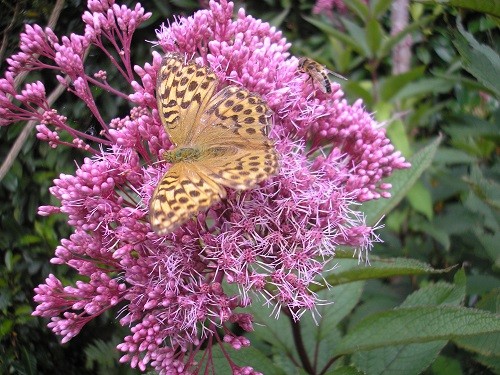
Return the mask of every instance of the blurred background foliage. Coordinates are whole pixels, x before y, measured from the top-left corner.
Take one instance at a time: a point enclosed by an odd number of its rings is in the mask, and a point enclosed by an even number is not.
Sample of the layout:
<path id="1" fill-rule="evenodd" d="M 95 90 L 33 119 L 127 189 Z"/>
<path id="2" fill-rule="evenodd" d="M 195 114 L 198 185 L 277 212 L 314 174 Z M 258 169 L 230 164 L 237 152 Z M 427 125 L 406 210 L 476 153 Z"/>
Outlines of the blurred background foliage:
<path id="1" fill-rule="evenodd" d="M 341 84 L 350 103 L 361 97 L 368 111 L 385 124 L 391 141 L 413 162 L 415 170 L 394 175 L 395 199 L 367 205 L 364 209 L 372 226 L 385 213 L 379 234 L 383 241 L 374 247 L 368 268 L 339 253 L 340 269 L 326 277 L 336 287 L 324 297 L 335 301 L 335 318 L 320 329 L 306 319 L 301 322 L 304 342 L 324 348 L 323 354 L 308 362 L 302 353 L 281 344 L 257 330 L 252 336 L 253 349 L 273 361 L 264 373 L 355 374 L 423 373 L 432 374 L 500 374 L 498 314 L 500 304 L 499 159 L 500 118 L 499 101 L 500 85 L 499 32 L 500 2 L 496 0 L 480 1 L 411 1 L 408 6 L 408 24 L 397 31 L 391 11 L 392 0 L 348 0 L 329 12 L 313 13 L 313 0 L 266 0 L 262 1 L 236 1 L 235 8 L 243 7 L 252 15 L 279 27 L 292 45 L 291 54 L 310 57 L 349 79 Z M 73 341 L 61 346 L 43 320 L 31 317 L 33 289 L 51 273 L 70 284 L 76 276 L 68 269 L 49 264 L 60 239 L 70 235 L 63 216 L 40 217 L 36 215 L 38 205 L 56 204 L 47 190 L 60 173 L 73 173 L 75 164 L 86 155 L 60 147 L 54 150 L 33 135 L 26 140 L 12 167 L 0 183 L 0 374 L 127 374 L 135 371 L 117 364 L 119 355 L 114 348 L 124 334 L 111 313 L 89 323 Z M 5 70 L 5 59 L 18 49 L 18 36 L 26 23 L 46 25 L 55 4 L 41 1 L 2 2 L 0 61 Z M 139 65 L 150 58 L 151 44 L 143 41 L 155 39 L 154 29 L 174 15 L 188 15 L 206 5 L 206 1 L 148 0 L 141 4 L 154 15 L 135 35 L 133 56 Z M 81 17 L 86 2 L 75 0 L 65 2 L 55 28 L 57 36 L 83 32 Z M 98 131 L 82 105 L 65 93 L 58 101 L 70 116 L 79 120 L 75 126 L 89 132 Z M 4 160 L 23 126 L 0 127 L 0 160 Z M 124 110 L 123 103 L 96 92 L 105 118 L 111 119 Z M 401 47 L 409 53 L 406 65 L 399 62 Z M 267 313 L 255 310 L 254 314 L 266 325 Z M 382 335 L 375 329 L 385 321 L 389 318 Z M 303 333 L 307 328 L 317 334 L 314 339 Z M 431 326 L 434 334 L 420 334 Z M 99 62 L 88 59 L 90 66 Z"/>

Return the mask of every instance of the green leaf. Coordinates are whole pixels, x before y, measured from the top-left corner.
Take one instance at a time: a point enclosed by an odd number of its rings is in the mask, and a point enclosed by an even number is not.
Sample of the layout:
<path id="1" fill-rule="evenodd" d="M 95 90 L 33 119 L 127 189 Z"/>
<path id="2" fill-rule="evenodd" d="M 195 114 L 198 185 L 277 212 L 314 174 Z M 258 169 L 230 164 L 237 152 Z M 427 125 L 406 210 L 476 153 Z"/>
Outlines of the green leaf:
<path id="1" fill-rule="evenodd" d="M 250 366 L 255 370 L 268 375 L 281 375 L 285 373 L 273 364 L 269 358 L 267 353 L 263 353 L 252 346 L 236 350 L 224 343 L 223 348 L 220 346 L 214 346 L 212 349 L 212 354 L 214 370 L 213 374 L 232 374 L 231 365 L 228 361 L 228 357 L 237 365 L 241 367 Z M 199 372 L 201 374 L 208 373 L 212 373 L 211 371 L 205 372 L 206 366 L 212 366 L 212 363 L 207 364 L 205 361 L 204 364 Z M 203 353 L 199 353 L 201 356 Z"/>
<path id="2" fill-rule="evenodd" d="M 469 164 L 474 162 L 478 159 L 474 157 L 461 150 L 456 149 L 443 146 L 438 149 L 436 155 L 434 159 L 434 164 L 442 164 L 448 166 L 459 164 Z"/>
<path id="3" fill-rule="evenodd" d="M 317 308 L 317 314 L 314 318 L 310 313 L 304 314 L 299 323 L 293 323 L 288 319 L 283 314 L 278 320 L 268 315 L 273 311 L 267 308 L 251 307 L 251 311 L 254 315 L 256 324 L 254 334 L 262 340 L 269 342 L 274 346 L 273 351 L 286 355 L 279 360 L 289 374 L 294 365 L 288 362 L 293 358 L 295 365 L 300 362 L 291 333 L 293 324 L 295 325 L 302 338 L 306 352 L 311 361 L 316 360 L 315 367 L 322 368 L 326 366 L 331 356 L 331 349 L 340 339 L 340 332 L 337 327 L 340 321 L 351 312 L 358 303 L 361 296 L 364 282 L 355 282 L 349 284 L 337 286 L 322 290 L 317 294 L 320 300 L 331 302 Z M 351 261 L 347 266 L 353 266 L 357 262 Z"/>
<path id="4" fill-rule="evenodd" d="M 37 368 L 37 361 L 36 357 L 33 352 L 28 351 L 26 347 L 23 347 L 21 352 L 21 356 L 22 370 L 20 373 L 28 375 L 34 375 L 38 373 Z"/>
<path id="5" fill-rule="evenodd" d="M 32 307 L 28 304 L 23 304 L 16 306 L 15 311 L 15 313 L 16 317 L 29 316 L 30 316 L 33 311 Z"/>
<path id="6" fill-rule="evenodd" d="M 2 320 L 0 323 L 0 338 L 4 337 L 10 334 L 11 333 L 14 326 L 14 322 L 10 319 L 2 318 Z"/>
<path id="7" fill-rule="evenodd" d="M 410 204 L 416 211 L 421 213 L 425 215 L 427 219 L 432 220 L 433 216 L 432 198 L 429 189 L 425 188 L 422 182 L 418 181 L 409 191 L 407 195 L 407 198 Z"/>
<path id="8" fill-rule="evenodd" d="M 273 364 L 274 363 L 287 374 L 300 375 L 310 375 L 306 371 L 299 366 L 295 359 L 293 359 L 287 356 L 286 353 L 278 352 L 272 355 Z"/>
<path id="9" fill-rule="evenodd" d="M 295 361 L 299 360 L 292 334 L 292 324 L 296 325 L 295 329 L 298 329 L 302 337 L 307 354 L 311 360 L 316 357 L 318 361 L 317 366 L 323 367 L 330 357 L 331 349 L 340 338 L 340 332 L 337 327 L 338 323 L 351 312 L 358 303 L 361 296 L 364 282 L 354 282 L 349 284 L 326 288 L 318 292 L 319 299 L 328 303 L 317 307 L 317 315 L 313 316 L 309 313 L 304 314 L 299 323 L 294 323 L 282 314 L 278 320 L 274 315 L 270 316 L 272 309 L 254 304 L 247 310 L 255 317 L 255 330 L 253 334 L 261 340 L 266 341 L 273 345 L 273 352 L 285 354 L 288 358 L 293 357 Z M 356 263 L 350 262 L 349 267 Z M 283 357 L 282 361 L 286 361 Z"/>
<path id="10" fill-rule="evenodd" d="M 420 221 L 412 225 L 412 229 L 424 233 L 435 240 L 442 245 L 444 249 L 448 251 L 451 245 L 450 234 L 449 232 L 451 228 L 443 228 L 443 226 L 437 225 L 437 220 L 434 222 L 424 221 Z M 452 217 L 453 221 L 457 222 L 456 217 Z M 461 221 L 460 224 L 464 224 Z"/>
<path id="11" fill-rule="evenodd" d="M 475 359 L 484 366 L 490 369 L 493 374 L 500 374 L 500 356 L 484 356 L 478 355 Z"/>
<path id="12" fill-rule="evenodd" d="M 492 290 L 482 295 L 482 299 L 478 302 L 477 307 L 483 310 L 489 311 L 491 312 L 500 313 L 500 287 L 493 287 Z M 496 280 L 497 284 L 498 286 L 498 280 Z"/>
<path id="13" fill-rule="evenodd" d="M 495 92 L 497 98 L 500 97 L 500 72 L 500 57 L 491 47 L 479 43 L 473 36 L 465 30 L 459 21 L 457 21 L 457 27 L 459 32 L 453 32 L 453 41 L 462 58 L 462 62 L 465 69 L 475 77 L 483 84 Z"/>
<path id="14" fill-rule="evenodd" d="M 392 184 L 391 194 L 391 198 L 387 199 L 380 199 L 363 203 L 361 209 L 366 215 L 366 219 L 367 225 L 374 226 L 381 218 L 392 210 L 403 198 L 423 173 L 430 165 L 433 159 L 442 137 L 438 137 L 434 141 L 414 155 L 409 161 L 412 165 L 410 169 L 397 171 L 391 176 L 384 181 Z"/>
<path id="15" fill-rule="evenodd" d="M 343 86 L 351 98 L 362 99 L 365 104 L 369 107 L 373 107 L 374 103 L 374 99 L 373 96 L 367 88 L 362 83 L 351 80 L 346 82 Z"/>
<path id="16" fill-rule="evenodd" d="M 360 53 L 366 58 L 374 57 L 373 56 L 369 47 L 366 32 L 364 29 L 355 23 L 345 18 L 342 18 L 342 22 L 349 34 L 355 42 L 360 48 Z"/>
<path id="17" fill-rule="evenodd" d="M 414 82 L 422 77 L 425 71 L 425 67 L 420 66 L 402 74 L 389 76 L 382 81 L 380 87 L 380 99 L 383 101 L 389 102 L 403 87 L 410 83 Z"/>
<path id="18" fill-rule="evenodd" d="M 476 228 L 474 231 L 478 239 L 479 243 L 483 246 L 484 250 L 488 256 L 494 263 L 495 267 L 500 268 L 500 248 L 498 245 L 500 242 L 500 232 L 498 231 L 491 233 L 488 231 L 482 229 Z"/>
<path id="19" fill-rule="evenodd" d="M 84 349 L 86 357 L 86 368 L 90 369 L 94 368 L 94 364 L 98 364 L 99 367 L 106 369 L 112 369 L 116 365 L 116 361 L 118 358 L 118 353 L 116 349 L 116 343 L 112 342 L 106 342 L 97 338 L 93 343 L 89 345 Z"/>
<path id="20" fill-rule="evenodd" d="M 339 259 L 338 261 L 340 270 L 326 277 L 327 281 L 332 285 L 338 285 L 355 281 L 389 277 L 393 276 L 410 275 L 434 274 L 449 272 L 450 268 L 442 270 L 437 270 L 431 267 L 427 264 L 414 259 L 398 258 L 381 258 L 370 256 L 370 265 L 363 265 L 346 269 L 344 271 L 343 263 L 347 260 Z M 349 260 L 350 264 L 356 260 Z M 318 290 L 313 287 L 310 288 L 313 290 Z M 321 287 L 315 287 L 319 289 Z"/>
<path id="21" fill-rule="evenodd" d="M 334 355 L 342 355 L 354 353 L 360 351 L 375 349 L 388 346 L 456 339 L 479 334 L 498 334 L 500 330 L 500 320 L 498 315 L 478 310 L 452 306 L 423 306 L 425 307 L 402 308 L 373 315 L 364 320 L 348 333 L 334 350 Z M 497 351 L 500 352 L 500 346 Z"/>
<path id="22" fill-rule="evenodd" d="M 432 365 L 432 374 L 439 375 L 458 375 L 462 374 L 459 360 L 452 358 L 447 357 L 440 355 Z"/>
<path id="23" fill-rule="evenodd" d="M 409 295 L 400 306 L 406 308 L 419 306 L 440 305 L 447 305 L 460 306 L 464 301 L 466 294 L 466 278 L 464 270 L 462 269 L 455 274 L 454 280 L 454 284 L 443 282 L 432 283 L 425 286 Z"/>
<path id="24" fill-rule="evenodd" d="M 5 253 L 4 257 L 4 261 L 7 271 L 11 272 L 12 271 L 14 262 L 13 261 L 13 254 L 11 250 L 7 250 Z"/>
<path id="25" fill-rule="evenodd" d="M 318 310 L 320 317 L 316 322 L 310 314 L 304 315 L 300 322 L 306 330 L 315 330 L 318 338 L 322 338 L 328 334 L 328 330 L 332 329 L 338 325 L 342 319 L 347 316 L 358 303 L 362 294 L 364 282 L 354 282 L 346 284 L 340 285 L 318 291 L 318 298 L 323 301 L 333 302 L 333 304 L 329 304 L 318 306 Z M 338 269 L 335 269 L 333 273 Z"/>
<path id="26" fill-rule="evenodd" d="M 384 32 L 379 22 L 375 18 L 370 18 L 366 25 L 366 42 L 368 47 L 370 51 L 370 57 L 379 56 L 380 48 L 380 44 L 381 46 L 384 36 L 385 38 Z"/>
<path id="27" fill-rule="evenodd" d="M 406 133 L 406 129 L 405 125 L 402 121 L 395 119 L 400 114 L 396 113 L 390 118 L 384 121 L 388 121 L 387 135 L 396 149 L 404 155 L 411 155 L 411 148 L 409 136 Z"/>
<path id="28" fill-rule="evenodd" d="M 357 52 L 363 55 L 363 50 L 361 46 L 357 43 L 355 39 L 347 34 L 340 31 L 334 28 L 329 24 L 312 17 L 303 16 L 304 19 L 312 24 L 322 31 L 327 35 L 332 37 L 348 45 L 352 50 Z"/>
<path id="29" fill-rule="evenodd" d="M 479 335 L 469 336 L 463 338 L 459 338 L 452 340 L 456 345 L 470 351 L 481 354 L 485 356 L 489 356 L 498 355 L 500 352 L 500 332 L 495 332 L 493 333 L 488 333 Z"/>
<path id="30" fill-rule="evenodd" d="M 354 14 L 355 14 L 365 23 L 369 16 L 369 9 L 367 5 L 363 1 L 359 0 L 351 0 L 349 1 L 344 3 L 347 8 Z"/>
<path id="31" fill-rule="evenodd" d="M 331 355 L 331 350 L 340 339 L 341 335 L 338 325 L 343 318 L 349 315 L 354 308 L 359 302 L 362 294 L 364 282 L 355 282 L 347 284 L 341 285 L 322 290 L 318 294 L 319 300 L 327 302 L 317 307 L 318 315 L 313 318 L 309 312 L 301 318 L 299 326 L 300 330 L 308 356 L 312 360 L 316 358 L 315 368 L 323 368 L 328 365 Z"/>
<path id="32" fill-rule="evenodd" d="M 455 84 L 446 79 L 432 78 L 425 78 L 407 85 L 400 90 L 392 99 L 394 101 L 401 101 L 405 99 L 409 99 L 414 100 L 417 98 L 426 96 L 434 96 L 440 93 L 446 93 L 450 91 Z"/>
<path id="33" fill-rule="evenodd" d="M 253 334 L 261 340 L 265 341 L 271 344 L 277 352 L 281 352 L 285 354 L 289 357 L 298 357 L 292 335 L 291 324 L 289 319 L 282 315 L 278 318 L 273 314 L 273 310 L 268 306 L 258 305 L 258 301 L 255 301 L 252 305 L 246 308 L 247 312 L 253 315 L 256 325 Z"/>
<path id="34" fill-rule="evenodd" d="M 481 305 L 484 301 L 485 296 L 482 294 L 488 293 L 492 293 L 492 297 L 494 297 L 494 300 L 500 302 L 500 279 L 492 275 L 481 275 L 470 275 L 468 278 L 467 290 L 470 295 L 477 294 L 483 295 L 481 300 L 478 305 L 478 307 L 484 310 L 488 310 L 487 308 Z M 497 311 L 500 305 L 496 306 L 495 304 L 495 308 L 488 311 L 495 312 L 500 312 L 500 311 Z"/>
<path id="35" fill-rule="evenodd" d="M 421 344 L 412 344 L 404 346 L 391 346 L 375 350 L 356 352 L 353 356 L 353 363 L 361 370 L 368 374 L 400 375 L 398 374 L 413 375 L 421 374 L 425 369 L 431 365 L 443 347 L 446 345 L 447 341 L 442 340 L 429 343 Z"/>
<path id="36" fill-rule="evenodd" d="M 389 9 L 393 2 L 393 0 L 371 0 L 369 3 L 370 8 L 372 11 L 373 16 L 378 17 L 376 18 L 383 16 Z"/>
<path id="37" fill-rule="evenodd" d="M 290 7 L 287 7 L 282 10 L 282 11 L 272 18 L 269 22 L 271 25 L 276 27 L 280 27 L 288 15 L 290 11 Z"/>
<path id="38" fill-rule="evenodd" d="M 446 5 L 464 8 L 469 9 L 474 11 L 488 14 L 492 15 L 496 17 L 500 17 L 500 0 L 415 0 L 415 1 L 428 4 L 433 4 Z"/>
<path id="39" fill-rule="evenodd" d="M 357 369 L 353 366 L 342 366 L 325 372 L 325 375 L 364 375 L 365 373 Z"/>
<path id="40" fill-rule="evenodd" d="M 483 91 L 487 94 L 494 96 L 496 95 L 496 91 L 492 90 L 490 87 L 485 85 L 481 82 L 477 80 L 473 77 L 466 76 L 462 74 L 456 73 L 444 73 L 434 69 L 431 70 L 432 75 L 437 78 L 441 78 L 449 81 L 455 84 L 455 85 L 462 84 L 464 88 L 466 88 L 472 91 L 479 91 L 477 92 Z"/>

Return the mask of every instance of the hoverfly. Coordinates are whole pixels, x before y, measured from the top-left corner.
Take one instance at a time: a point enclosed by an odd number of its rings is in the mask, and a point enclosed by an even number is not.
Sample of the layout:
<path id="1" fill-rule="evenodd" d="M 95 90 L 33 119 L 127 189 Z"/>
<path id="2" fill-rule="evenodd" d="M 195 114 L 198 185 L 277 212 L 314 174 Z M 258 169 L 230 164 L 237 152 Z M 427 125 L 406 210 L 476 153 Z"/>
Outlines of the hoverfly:
<path id="1" fill-rule="evenodd" d="M 318 83 L 322 92 L 325 93 L 332 93 L 331 82 L 327 74 L 331 74 L 337 77 L 346 80 L 348 79 L 328 69 L 323 65 L 310 58 L 306 57 L 300 57 L 298 64 L 299 72 L 308 74 L 313 83 Z"/>

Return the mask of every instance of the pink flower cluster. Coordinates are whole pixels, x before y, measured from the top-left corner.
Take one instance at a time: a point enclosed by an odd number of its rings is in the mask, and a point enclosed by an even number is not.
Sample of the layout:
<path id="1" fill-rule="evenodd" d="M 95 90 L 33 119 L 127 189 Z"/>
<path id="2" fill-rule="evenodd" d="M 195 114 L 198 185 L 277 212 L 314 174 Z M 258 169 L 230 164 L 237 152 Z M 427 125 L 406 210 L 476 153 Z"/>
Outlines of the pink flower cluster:
<path id="1" fill-rule="evenodd" d="M 144 370 L 149 366 L 162 373 L 196 373 L 200 367 L 193 357 L 203 344 L 227 343 L 235 350 L 250 344 L 246 338 L 232 334 L 228 326 L 236 323 L 245 331 L 253 330 L 253 316 L 240 310 L 252 304 L 252 297 L 259 296 L 277 311 L 283 311 L 297 320 L 306 310 L 314 313 L 318 298 L 310 288 L 333 259 L 337 245 L 353 246 L 363 257 L 377 239 L 374 229 L 365 225 L 363 216 L 353 205 L 363 201 L 389 196 L 389 186 L 381 181 L 395 170 L 409 167 L 359 102 L 348 104 L 339 85 L 333 84 L 331 95 L 320 93 L 297 67 L 298 60 L 287 52 L 290 46 L 275 27 L 247 15 L 241 8 L 233 21 L 233 3 L 210 1 L 209 9 L 199 11 L 189 18 L 180 18 L 157 32 L 157 42 L 163 52 L 176 51 L 212 67 L 223 84 L 237 84 L 262 95 L 273 112 L 271 133 L 280 157 L 280 172 L 251 191 L 241 192 L 228 191 L 228 198 L 167 236 L 159 237 L 151 230 L 148 219 L 148 205 L 152 192 L 168 166 L 162 163 L 162 152 L 172 146 L 159 120 L 154 93 L 157 72 L 161 63 L 161 54 L 153 51 L 151 63 L 132 67 L 130 48 L 133 32 L 149 15 L 138 5 L 132 9 L 114 4 L 114 0 L 90 0 L 83 18 L 86 26 L 84 35 L 57 38 L 51 30 L 28 26 L 21 38 L 21 52 L 11 57 L 9 70 L 0 81 L 0 116 L 3 125 L 21 120 L 38 119 L 38 137 L 54 146 L 65 144 L 87 150 L 90 154 L 72 175 L 60 175 L 50 190 L 61 205 L 40 207 L 39 214 L 65 213 L 75 232 L 57 247 L 52 263 L 70 266 L 89 281 L 78 281 L 75 286 L 64 286 L 53 274 L 35 290 L 37 306 L 35 315 L 51 319 L 50 328 L 66 342 L 75 336 L 89 320 L 116 306 L 120 306 L 120 323 L 131 331 L 117 348 L 124 353 L 121 361 Z M 18 94 L 14 87 L 14 78 L 22 70 L 54 69 L 60 83 L 85 103 L 102 129 L 99 137 L 72 128 L 66 118 L 48 105 L 44 85 L 40 82 L 29 84 Z M 105 55 L 130 85 L 130 93 L 123 93 L 107 82 L 107 71 L 85 72 L 85 56 L 90 47 Z M 135 105 L 128 115 L 113 119 L 103 119 L 92 95 L 92 87 L 98 87 L 128 100 Z M 251 374 L 255 370 L 230 363 L 234 373 Z M 73 143 L 62 143 L 59 132 L 66 132 L 73 136 Z M 227 284 L 235 284 L 237 292 L 229 292 Z M 99 148 L 90 147 L 89 141 L 99 142 Z"/>
<path id="2" fill-rule="evenodd" d="M 312 13 L 318 15 L 325 14 L 328 18 L 333 19 L 334 17 L 334 10 L 340 14 L 345 14 L 348 10 L 345 0 L 317 0 L 313 8 Z M 368 3 L 368 0 L 360 0 L 366 4 Z"/>

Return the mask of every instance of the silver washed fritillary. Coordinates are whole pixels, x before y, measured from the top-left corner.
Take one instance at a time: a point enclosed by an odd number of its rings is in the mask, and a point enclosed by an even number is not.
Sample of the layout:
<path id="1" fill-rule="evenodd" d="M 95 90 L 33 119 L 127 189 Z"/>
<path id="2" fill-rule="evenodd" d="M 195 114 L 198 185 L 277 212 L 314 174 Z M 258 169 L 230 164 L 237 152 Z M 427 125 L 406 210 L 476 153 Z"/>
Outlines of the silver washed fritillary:
<path id="1" fill-rule="evenodd" d="M 152 196 L 150 203 L 150 222 L 153 229 L 158 235 L 164 235 L 176 229 L 199 211 L 207 208 L 226 197 L 225 187 L 241 190 L 249 189 L 278 171 L 278 159 L 273 143 L 266 135 L 269 108 L 260 96 L 240 87 L 228 86 L 214 94 L 219 82 L 215 74 L 210 68 L 198 65 L 193 61 L 186 61 L 184 55 L 171 53 L 164 58 L 157 78 L 156 93 L 158 109 L 162 124 L 175 148 L 164 153 L 163 158 L 172 165 L 161 179 Z"/>

